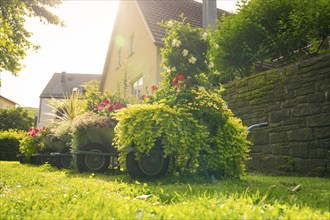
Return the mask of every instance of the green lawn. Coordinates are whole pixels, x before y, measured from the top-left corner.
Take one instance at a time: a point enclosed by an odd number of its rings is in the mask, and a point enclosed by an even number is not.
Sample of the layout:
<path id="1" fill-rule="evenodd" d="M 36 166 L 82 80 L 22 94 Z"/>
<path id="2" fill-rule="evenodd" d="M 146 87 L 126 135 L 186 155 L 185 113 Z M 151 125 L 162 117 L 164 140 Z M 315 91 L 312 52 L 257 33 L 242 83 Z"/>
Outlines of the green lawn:
<path id="1" fill-rule="evenodd" d="M 330 191 L 330 179 L 287 177 L 274 177 L 255 175 L 247 175 L 238 180 L 223 180 L 215 182 L 210 182 L 198 176 L 192 176 L 183 178 L 175 177 L 166 177 L 160 180 L 141 182 L 133 180 L 126 174 L 94 174 L 88 173 L 80 174 L 73 170 L 59 170 L 48 165 L 39 166 L 29 165 L 22 165 L 17 162 L 1 162 L 0 163 L 0 219 L 136 219 L 330 219 L 330 209 L 329 205 Z"/>

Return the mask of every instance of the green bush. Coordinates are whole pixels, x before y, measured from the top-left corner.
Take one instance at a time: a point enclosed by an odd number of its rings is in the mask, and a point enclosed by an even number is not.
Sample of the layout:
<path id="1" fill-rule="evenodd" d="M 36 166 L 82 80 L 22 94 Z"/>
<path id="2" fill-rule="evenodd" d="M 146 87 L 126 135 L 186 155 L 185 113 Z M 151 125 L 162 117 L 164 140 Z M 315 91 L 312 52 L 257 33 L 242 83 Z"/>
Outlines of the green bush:
<path id="1" fill-rule="evenodd" d="M 22 108 L 18 107 L 19 108 L 4 109 L 0 109 L 0 130 L 7 130 L 12 129 L 23 130 L 27 131 L 33 124 L 34 120 L 28 113 L 27 111 Z"/>
<path id="2" fill-rule="evenodd" d="M 35 128 L 30 128 L 29 130 L 20 141 L 19 147 L 19 151 L 23 154 L 28 158 L 30 158 L 33 154 L 38 153 L 41 149 L 43 145 L 42 141 L 42 133 L 43 129 L 37 129 L 39 128 L 33 129 Z"/>
<path id="3" fill-rule="evenodd" d="M 201 29 L 194 29 L 184 22 L 170 21 L 162 25 L 167 28 L 167 36 L 164 41 L 165 45 L 162 51 L 163 65 L 165 69 L 164 78 L 158 90 L 147 101 L 152 104 L 135 105 L 119 111 L 115 116 L 118 121 L 116 129 L 116 147 L 120 150 L 129 146 L 136 148 L 135 155 L 137 159 L 140 154 L 148 153 L 156 144 L 160 143 L 166 156 L 171 156 L 175 168 L 182 171 L 190 171 L 194 172 L 206 169 L 214 175 L 228 177 L 239 177 L 244 171 L 244 162 L 248 156 L 249 143 L 246 139 L 247 133 L 240 119 L 234 117 L 233 113 L 229 110 L 221 97 L 221 90 L 212 89 L 220 86 L 209 82 L 215 77 L 212 73 L 213 63 L 208 61 L 207 51 L 210 46 L 209 41 L 209 34 Z M 203 159 L 205 166 L 201 167 L 198 161 L 198 157 Z M 120 160 L 124 159 L 125 153 L 120 153 Z"/>
<path id="4" fill-rule="evenodd" d="M 231 177 L 239 177 L 244 171 L 244 162 L 248 157 L 249 147 L 250 143 L 246 139 L 247 133 L 240 119 L 234 117 L 233 113 L 228 109 L 225 103 L 220 96 L 220 91 L 207 91 L 201 87 L 197 90 L 191 91 L 195 101 L 172 107 L 163 103 L 150 105 L 146 104 L 129 106 L 127 109 L 120 110 L 115 116 L 118 121 L 116 129 L 116 145 L 119 150 L 129 146 L 133 147 L 137 150 L 135 154 L 138 159 L 140 153 L 147 153 L 154 147 L 156 142 L 160 143 L 164 150 L 165 156 L 169 155 L 173 157 L 173 164 L 178 170 L 185 171 L 196 171 L 205 169 L 218 176 Z M 205 167 L 200 167 L 197 160 L 201 156 L 205 162 Z M 124 159 L 125 153 L 121 153 L 120 160 Z M 201 155 L 201 150 L 205 152 Z"/>
<path id="5" fill-rule="evenodd" d="M 21 139 L 22 139 L 25 132 L 23 131 L 12 130 L 9 130 L 5 131 L 0 131 L 0 160 L 13 161 L 17 160 L 19 159 L 15 156 L 19 153 L 19 144 Z"/>
<path id="6" fill-rule="evenodd" d="M 133 105 L 118 112 L 115 117 L 119 121 L 115 131 L 116 131 L 116 147 L 121 150 L 129 146 L 133 146 L 136 150 L 135 154 L 138 159 L 140 153 L 148 153 L 155 145 L 156 141 L 160 142 L 164 150 L 165 156 L 171 155 L 176 157 L 175 163 L 176 167 L 183 169 L 186 165 L 188 160 L 192 160 L 194 165 L 196 165 L 200 150 L 208 147 L 207 140 L 209 133 L 205 126 L 199 124 L 192 114 L 187 111 L 183 108 L 173 107 L 163 104 L 155 104 L 153 105 L 145 104 Z M 120 160 L 125 159 L 125 153 L 121 153 Z M 197 166 L 192 166 L 191 169 L 195 170 Z"/>
<path id="7" fill-rule="evenodd" d="M 254 71 L 254 66 L 258 60 L 260 64 L 277 59 L 283 64 L 301 58 L 302 53 L 309 56 L 317 54 L 321 47 L 325 45 L 330 34 L 330 1 L 326 0 L 317 0 L 313 1 L 305 0 L 256 0 L 244 1 L 238 9 L 238 13 L 227 17 L 223 17 L 222 22 L 218 24 L 218 30 L 214 32 L 213 45 L 210 55 L 215 64 L 215 70 L 220 72 L 218 81 L 224 83 L 239 77 L 247 76 Z M 311 47 L 306 47 L 311 44 Z"/>
<path id="8" fill-rule="evenodd" d="M 71 149 L 74 153 L 78 150 L 89 141 L 93 141 L 91 140 L 87 140 L 90 139 L 90 134 L 87 134 L 92 130 L 93 130 L 105 128 L 110 128 L 114 129 L 115 125 L 116 127 L 117 122 L 113 117 L 109 116 L 103 116 L 96 114 L 92 112 L 90 112 L 76 117 L 72 123 L 72 135 Z"/>

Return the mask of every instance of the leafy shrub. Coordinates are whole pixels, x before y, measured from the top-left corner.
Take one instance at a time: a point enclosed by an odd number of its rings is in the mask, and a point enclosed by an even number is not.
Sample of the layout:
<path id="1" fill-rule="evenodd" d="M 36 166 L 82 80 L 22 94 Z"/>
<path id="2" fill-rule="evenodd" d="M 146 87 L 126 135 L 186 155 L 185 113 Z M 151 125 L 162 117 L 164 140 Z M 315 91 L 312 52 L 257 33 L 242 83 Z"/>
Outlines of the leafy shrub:
<path id="1" fill-rule="evenodd" d="M 92 112 L 91 112 L 84 114 L 77 117 L 75 119 L 72 123 L 72 148 L 71 150 L 75 152 L 75 151 L 79 150 L 79 147 L 83 146 L 85 143 L 87 137 L 88 139 L 87 133 L 92 129 L 93 130 L 100 128 L 112 128 L 112 129 L 116 126 L 117 122 L 113 117 L 99 115 Z"/>
<path id="2" fill-rule="evenodd" d="M 42 132 L 43 128 L 41 129 L 35 128 L 37 129 L 31 128 L 29 130 L 20 141 L 20 144 L 19 151 L 23 154 L 28 158 L 29 158 L 34 154 L 41 150 L 42 144 L 41 140 L 42 138 Z"/>
<path id="3" fill-rule="evenodd" d="M 162 65 L 166 71 L 162 74 L 165 76 L 165 83 L 167 84 L 167 88 L 173 87 L 177 90 L 183 89 L 179 87 L 196 85 L 203 86 L 210 85 L 205 76 L 208 72 L 208 68 L 209 64 L 206 58 L 206 54 L 209 48 L 208 32 L 200 28 L 192 28 L 189 23 L 185 23 L 185 20 L 182 16 L 182 22 L 171 20 L 168 22 L 162 24 L 166 29 L 167 36 L 164 40 L 165 46 L 161 49 L 162 61 Z"/>
<path id="4" fill-rule="evenodd" d="M 133 105 L 118 112 L 115 116 L 119 122 L 116 128 L 116 146 L 119 150 L 132 145 L 136 150 L 136 156 L 138 159 L 139 153 L 148 153 L 155 145 L 156 141 L 160 142 L 164 150 L 165 155 L 175 155 L 176 157 L 175 163 L 177 167 L 184 168 L 188 160 L 193 160 L 195 165 L 201 149 L 207 148 L 207 142 L 208 132 L 205 126 L 199 124 L 192 114 L 187 111 L 183 108 L 171 107 L 164 104 L 156 104 L 152 105 L 146 104 L 141 104 L 139 105 Z M 121 155 L 121 161 L 125 155 L 123 152 Z M 194 165 L 192 169 L 197 168 Z"/>
<path id="5" fill-rule="evenodd" d="M 28 113 L 27 111 L 19 107 L 18 108 L 4 109 L 0 109 L 0 130 L 7 130 L 12 129 L 23 130 L 27 131 L 33 124 L 34 120 Z"/>
<path id="6" fill-rule="evenodd" d="M 18 160 L 16 156 L 19 152 L 19 142 L 23 137 L 24 131 L 13 130 L 11 129 L 12 130 L 2 131 L 0 133 L 0 160 L 4 160 L 11 161 Z"/>
<path id="7" fill-rule="evenodd" d="M 168 28 L 165 40 L 165 46 L 162 50 L 163 65 L 166 70 L 163 74 L 164 79 L 159 88 L 153 95 L 151 105 L 135 105 L 119 111 L 115 116 L 118 121 L 116 129 L 116 146 L 121 149 L 130 145 L 136 149 L 136 158 L 141 153 L 148 153 L 150 149 L 154 147 L 156 143 L 161 143 L 166 155 L 171 155 L 175 166 L 180 170 L 198 171 L 200 167 L 197 161 L 199 157 L 204 159 L 206 169 L 216 175 L 228 177 L 239 177 L 244 171 L 244 162 L 247 158 L 249 143 L 246 139 L 247 133 L 240 119 L 234 117 L 233 113 L 229 110 L 221 97 L 221 90 L 211 89 L 216 85 L 211 83 L 213 63 L 208 61 L 207 52 L 209 45 L 209 34 L 200 29 L 194 29 L 184 22 L 170 21 L 162 25 Z M 120 157 L 123 158 L 123 152 Z"/>
<path id="8" fill-rule="evenodd" d="M 215 65 L 215 70 L 220 72 L 217 81 L 224 83 L 234 79 L 237 77 L 242 77 L 251 74 L 254 70 L 254 64 L 258 61 L 261 63 L 278 59 L 284 64 L 300 57 L 295 52 L 302 52 L 310 56 L 318 53 L 320 49 L 326 42 L 330 34 L 329 30 L 330 20 L 330 2 L 327 0 L 317 0 L 313 1 L 305 0 L 252 0 L 250 1 L 243 1 L 239 8 L 238 13 L 230 16 L 224 17 L 222 22 L 218 24 L 218 30 L 214 32 L 213 45 L 210 54 Z M 312 42 L 312 47 L 306 47 L 311 44 Z"/>

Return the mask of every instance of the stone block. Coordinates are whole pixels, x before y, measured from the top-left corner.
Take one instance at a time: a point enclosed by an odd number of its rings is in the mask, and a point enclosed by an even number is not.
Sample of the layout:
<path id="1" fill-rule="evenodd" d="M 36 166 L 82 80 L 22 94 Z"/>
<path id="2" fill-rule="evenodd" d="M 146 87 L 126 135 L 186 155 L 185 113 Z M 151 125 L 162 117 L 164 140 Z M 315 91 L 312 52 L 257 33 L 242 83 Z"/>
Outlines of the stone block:
<path id="1" fill-rule="evenodd" d="M 270 137 L 270 142 L 271 144 L 276 143 L 284 143 L 288 141 L 288 132 L 285 131 L 283 132 L 270 133 L 269 139 Z"/>
<path id="2" fill-rule="evenodd" d="M 327 139 L 325 139 L 319 140 L 319 144 L 320 148 L 324 148 L 328 150 L 329 150 L 330 153 L 330 138 Z"/>
<path id="3" fill-rule="evenodd" d="M 264 145 L 269 143 L 269 132 L 265 130 L 263 130 L 262 128 L 254 131 L 251 131 L 249 135 L 250 137 L 251 142 L 252 142 L 256 145 Z"/>
<path id="4" fill-rule="evenodd" d="M 252 155 L 252 159 L 246 162 L 246 167 L 247 171 L 256 171 L 262 173 L 274 173 L 274 165 L 275 167 L 278 163 L 278 158 L 272 155 L 256 154 L 258 155 Z"/>
<path id="5" fill-rule="evenodd" d="M 309 158 L 312 159 L 326 159 L 327 157 L 328 150 L 323 148 L 316 148 L 314 149 L 310 149 L 309 152 Z"/>
<path id="6" fill-rule="evenodd" d="M 305 95 L 307 96 L 302 96 L 295 98 L 297 99 L 297 103 L 301 104 L 308 103 L 323 103 L 325 100 L 325 94 L 320 92 L 317 93 L 309 94 Z"/>
<path id="7" fill-rule="evenodd" d="M 295 143 L 291 143 L 291 156 L 295 157 L 296 158 L 301 158 L 305 159 L 308 158 L 309 154 L 309 143 L 307 142 L 293 142 Z"/>
<path id="8" fill-rule="evenodd" d="M 321 91 L 322 91 L 326 90 L 330 88 L 330 81 L 329 77 L 330 73 L 330 69 L 329 67 L 329 72 L 327 73 L 328 77 L 324 79 L 318 80 L 319 81 L 315 82 L 315 86 L 316 90 Z"/>
<path id="9" fill-rule="evenodd" d="M 321 139 L 330 138 L 330 128 L 329 126 L 326 126 L 322 127 L 317 127 L 313 128 L 313 132 L 314 138 L 319 139 Z"/>
<path id="10" fill-rule="evenodd" d="M 308 103 L 304 104 L 301 104 L 294 107 L 293 106 L 292 112 L 292 116 L 297 117 L 312 115 L 320 113 L 321 111 L 322 104 L 318 103 Z"/>
<path id="11" fill-rule="evenodd" d="M 322 176 L 325 174 L 320 173 L 320 170 L 324 169 L 325 170 L 327 166 L 327 161 L 326 159 L 322 160 L 318 159 L 303 159 L 298 161 L 297 166 L 299 173 L 299 175 L 304 176 Z"/>
<path id="12" fill-rule="evenodd" d="M 283 144 L 273 144 L 271 145 L 272 149 L 271 153 L 274 155 L 279 156 L 291 156 L 292 152 L 291 154 L 291 146 L 285 143 Z"/>
<path id="13" fill-rule="evenodd" d="M 283 121 L 284 121 L 290 118 L 290 113 L 289 109 L 281 109 L 283 110 L 274 111 L 270 112 L 270 123 L 278 122 Z"/>
<path id="14" fill-rule="evenodd" d="M 300 128 L 302 129 L 298 129 L 292 130 L 287 132 L 288 136 L 288 140 L 291 141 L 304 141 L 313 140 L 313 136 L 312 129 L 310 128 Z"/>
<path id="15" fill-rule="evenodd" d="M 300 88 L 295 90 L 295 95 L 297 96 L 301 96 L 305 95 L 312 94 L 315 92 L 314 84 L 309 84 L 305 85 L 301 85 L 301 87 Z"/>
<path id="16" fill-rule="evenodd" d="M 312 116 L 308 116 L 306 119 L 307 126 L 312 127 L 329 126 L 330 126 L 330 111 L 329 113 L 316 115 Z M 330 128 L 329 129 L 330 131 Z"/>

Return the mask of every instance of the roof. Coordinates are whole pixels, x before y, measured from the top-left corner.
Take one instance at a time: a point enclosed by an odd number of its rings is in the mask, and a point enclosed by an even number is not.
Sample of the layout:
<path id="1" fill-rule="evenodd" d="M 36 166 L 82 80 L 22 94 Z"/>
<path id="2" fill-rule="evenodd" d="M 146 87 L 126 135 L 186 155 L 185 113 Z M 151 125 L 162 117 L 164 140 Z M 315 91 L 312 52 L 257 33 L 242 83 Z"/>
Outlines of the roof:
<path id="1" fill-rule="evenodd" d="M 18 103 L 5 97 L 1 95 L 0 94 L 0 98 L 12 103 L 15 105 L 18 105 Z"/>
<path id="2" fill-rule="evenodd" d="M 100 81 L 102 75 L 98 74 L 76 74 L 63 72 L 61 73 L 54 73 L 54 74 L 43 91 L 40 96 L 40 98 L 63 98 L 65 94 L 71 94 L 73 89 L 73 88 L 77 88 L 81 87 L 84 83 L 89 81 L 94 80 Z"/>
<path id="3" fill-rule="evenodd" d="M 166 33 L 166 29 L 158 24 L 162 21 L 175 20 L 182 20 L 180 16 L 182 13 L 186 19 L 186 22 L 189 23 L 193 27 L 203 27 L 203 17 L 202 12 L 203 10 L 202 3 L 191 0 L 148 0 L 137 0 L 136 2 L 147 25 L 147 27 L 150 31 L 154 39 L 153 39 L 155 44 L 163 44 L 162 38 L 164 38 Z M 219 20 L 223 14 L 229 13 L 223 10 L 219 9 L 217 11 L 217 17 Z"/>

